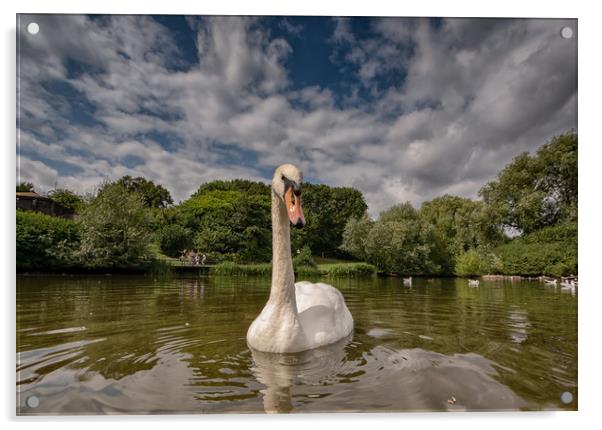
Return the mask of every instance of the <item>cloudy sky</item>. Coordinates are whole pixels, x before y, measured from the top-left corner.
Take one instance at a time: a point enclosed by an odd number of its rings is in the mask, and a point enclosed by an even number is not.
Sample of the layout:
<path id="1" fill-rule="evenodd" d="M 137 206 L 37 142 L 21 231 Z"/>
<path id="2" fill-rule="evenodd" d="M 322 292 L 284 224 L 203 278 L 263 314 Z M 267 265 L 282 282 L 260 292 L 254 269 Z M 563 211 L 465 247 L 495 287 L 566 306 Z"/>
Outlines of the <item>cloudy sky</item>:
<path id="1" fill-rule="evenodd" d="M 309 182 L 356 187 L 364 193 L 372 215 L 396 203 L 410 201 L 415 205 L 445 193 L 476 198 L 479 188 L 520 152 L 532 151 L 558 133 L 577 128 L 577 59 L 576 20 L 345 18 L 315 17 L 233 17 L 20 15 L 18 33 L 18 180 L 33 182 L 40 193 L 58 187 L 89 193 L 104 179 L 116 179 L 124 175 L 143 176 L 166 186 L 177 201 L 185 199 L 205 181 L 228 178 L 244 178 L 268 181 L 277 165 L 288 161 L 300 166 Z M 569 25 L 576 33 L 570 40 L 562 38 L 559 31 Z M 25 28 L 32 21 L 39 23 L 40 33 L 31 36 Z"/>

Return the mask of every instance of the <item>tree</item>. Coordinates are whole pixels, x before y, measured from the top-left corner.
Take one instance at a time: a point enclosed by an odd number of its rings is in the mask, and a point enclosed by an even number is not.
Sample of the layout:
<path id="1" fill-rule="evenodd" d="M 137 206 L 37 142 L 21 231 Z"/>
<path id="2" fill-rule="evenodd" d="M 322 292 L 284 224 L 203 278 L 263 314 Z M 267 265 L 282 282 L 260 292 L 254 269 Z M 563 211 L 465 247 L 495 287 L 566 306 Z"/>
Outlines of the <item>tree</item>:
<path id="1" fill-rule="evenodd" d="M 472 248 L 495 245 L 500 243 L 503 239 L 503 234 L 494 215 L 487 212 L 484 202 L 448 195 L 443 195 L 423 204 L 420 210 L 420 215 L 423 220 L 433 225 L 435 231 L 437 243 L 434 253 L 434 259 L 442 268 L 442 273 L 453 275 L 457 257 Z"/>
<path id="2" fill-rule="evenodd" d="M 347 187 L 333 187 L 307 183 L 303 185 L 302 204 L 306 220 L 306 226 L 302 229 L 295 229 L 291 231 L 291 241 L 294 249 L 299 249 L 305 245 L 310 247 L 314 255 L 321 255 L 333 257 L 345 256 L 344 249 L 341 248 L 345 227 L 350 218 L 361 218 L 368 208 L 361 192 L 355 189 Z"/>
<path id="3" fill-rule="evenodd" d="M 33 183 L 29 182 L 20 182 L 20 183 L 16 185 L 16 192 L 34 192 L 34 187 Z"/>
<path id="4" fill-rule="evenodd" d="M 82 211 L 84 203 L 84 199 L 80 196 L 67 189 L 54 189 L 49 192 L 48 195 L 51 199 L 65 207 L 76 212 Z"/>
<path id="5" fill-rule="evenodd" d="M 161 251 L 166 255 L 172 257 L 176 257 L 180 256 L 182 251 L 192 248 L 193 242 L 193 236 L 190 230 L 178 224 L 170 224 L 163 227 L 158 233 L 158 240 Z"/>
<path id="6" fill-rule="evenodd" d="M 480 190 L 480 194 L 487 205 L 489 213 L 498 214 L 503 226 L 515 229 L 522 233 L 527 234 L 547 226 L 570 220 L 577 220 L 577 163 L 578 141 L 576 133 L 570 132 L 555 137 L 548 143 L 539 148 L 532 157 L 527 152 L 518 156 L 499 173 L 496 181 L 491 181 Z"/>
<path id="7" fill-rule="evenodd" d="M 215 181 L 201 185 L 191 198 L 180 205 L 180 223 L 196 233 L 195 247 L 210 252 L 216 252 L 222 255 L 233 254 L 242 261 L 269 261 L 271 254 L 271 187 L 264 183 L 238 179 L 230 181 Z M 332 256 L 344 255 L 344 251 L 339 248 L 342 242 L 342 235 L 349 217 L 361 217 L 368 208 L 360 191 L 350 188 L 333 188 L 328 186 L 305 183 L 303 186 L 302 201 L 306 222 L 304 229 L 292 229 L 291 234 L 291 242 L 294 250 L 309 246 L 314 254 Z"/>
<path id="8" fill-rule="evenodd" d="M 173 204 L 173 201 L 169 191 L 162 186 L 155 183 L 142 177 L 133 178 L 127 174 L 116 182 L 121 185 L 129 192 L 139 193 L 142 197 L 144 202 L 147 207 L 158 208 L 165 208 L 169 205 Z"/>
<path id="9" fill-rule="evenodd" d="M 383 271 L 401 274 L 413 274 L 438 273 L 442 268 L 433 260 L 433 254 L 436 247 L 436 239 L 433 226 L 421 219 L 417 210 L 409 203 L 393 206 L 393 207 L 381 213 L 377 221 L 373 222 L 366 218 L 350 220 L 345 231 L 343 247 L 358 258 L 364 259 L 378 267 Z"/>
<path id="10" fill-rule="evenodd" d="M 368 257 L 366 245 L 366 241 L 369 233 L 373 226 L 374 222 L 366 212 L 361 218 L 350 218 L 345 227 L 342 237 L 341 249 L 360 260 L 368 261 Z"/>
<path id="11" fill-rule="evenodd" d="M 125 267 L 139 264 L 151 256 L 149 248 L 151 237 L 149 229 L 150 215 L 141 194 L 129 192 L 121 182 L 105 184 L 98 194 L 82 212 L 78 221 L 80 226 L 81 242 L 79 253 L 84 265 L 90 267 Z"/>
<path id="12" fill-rule="evenodd" d="M 178 223 L 182 225 L 194 233 L 194 248 L 209 255 L 215 260 L 229 259 L 243 262 L 254 261 L 269 261 L 271 254 L 271 205 L 268 185 L 247 181 L 237 180 L 235 181 L 217 181 L 201 186 L 195 194 L 179 206 Z"/>

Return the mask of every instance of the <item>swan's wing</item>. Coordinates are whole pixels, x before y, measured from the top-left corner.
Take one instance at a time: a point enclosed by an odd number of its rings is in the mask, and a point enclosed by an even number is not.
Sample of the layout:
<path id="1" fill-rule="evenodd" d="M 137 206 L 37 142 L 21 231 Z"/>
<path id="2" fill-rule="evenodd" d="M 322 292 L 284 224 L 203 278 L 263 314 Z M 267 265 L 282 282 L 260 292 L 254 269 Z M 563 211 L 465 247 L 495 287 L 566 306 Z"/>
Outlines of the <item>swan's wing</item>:
<path id="1" fill-rule="evenodd" d="M 296 284 L 296 301 L 301 325 L 312 347 L 333 343 L 349 334 L 353 327 L 353 319 L 347 307 L 340 291 L 330 285 L 321 283 L 312 283 L 304 281 Z"/>
<path id="2" fill-rule="evenodd" d="M 312 306 L 323 306 L 337 310 L 344 304 L 344 299 L 339 290 L 327 284 L 321 283 L 313 283 L 305 281 L 302 281 L 295 284 L 296 290 L 296 294 L 297 308 L 299 313 Z"/>

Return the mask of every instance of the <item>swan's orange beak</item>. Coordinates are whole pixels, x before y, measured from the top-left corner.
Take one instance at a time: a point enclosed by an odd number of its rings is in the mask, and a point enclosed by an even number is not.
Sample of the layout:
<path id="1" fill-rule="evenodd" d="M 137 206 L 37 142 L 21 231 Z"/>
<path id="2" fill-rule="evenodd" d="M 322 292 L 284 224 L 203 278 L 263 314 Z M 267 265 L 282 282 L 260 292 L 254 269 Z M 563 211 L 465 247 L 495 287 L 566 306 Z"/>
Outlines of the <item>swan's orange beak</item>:
<path id="1" fill-rule="evenodd" d="M 305 220 L 302 209 L 301 202 L 301 192 L 296 193 L 292 187 L 289 187 L 285 193 L 285 204 L 290 222 L 296 227 L 300 228 L 305 225 Z"/>

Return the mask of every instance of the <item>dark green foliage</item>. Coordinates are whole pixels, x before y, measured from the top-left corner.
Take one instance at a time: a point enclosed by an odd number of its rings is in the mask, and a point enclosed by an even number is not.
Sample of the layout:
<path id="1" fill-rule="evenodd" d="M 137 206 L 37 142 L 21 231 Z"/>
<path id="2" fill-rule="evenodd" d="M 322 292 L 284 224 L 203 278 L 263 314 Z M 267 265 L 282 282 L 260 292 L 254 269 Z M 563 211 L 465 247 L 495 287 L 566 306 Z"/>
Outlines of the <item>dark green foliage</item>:
<path id="1" fill-rule="evenodd" d="M 98 194 L 82 212 L 78 222 L 80 226 L 81 238 L 81 245 L 78 253 L 84 267 L 103 267 L 103 268 L 136 266 L 148 260 L 151 254 L 150 249 L 151 237 L 149 224 L 151 220 L 150 214 L 141 195 L 137 193 L 128 192 L 124 185 L 120 183 L 104 184 Z"/>
<path id="2" fill-rule="evenodd" d="M 193 247 L 199 252 L 221 256 L 230 256 L 237 262 L 269 261 L 271 257 L 271 205 L 269 189 L 265 184 L 239 180 L 237 181 L 219 181 L 202 186 L 191 198 L 181 204 L 179 208 L 179 222 L 195 233 Z M 241 190 L 236 190 L 237 186 L 241 186 Z"/>
<path id="3" fill-rule="evenodd" d="M 16 192 L 34 192 L 34 185 L 30 182 L 20 182 L 20 183 L 16 185 Z"/>
<path id="4" fill-rule="evenodd" d="M 540 275 L 561 276 L 578 273 L 577 224 L 572 222 L 543 229 L 525 236 L 514 239 L 508 243 L 495 248 L 495 253 L 501 261 L 498 271 L 500 274 L 534 276 Z"/>
<path id="5" fill-rule="evenodd" d="M 147 207 L 158 208 L 164 208 L 174 203 L 169 191 L 162 186 L 155 183 L 142 177 L 133 178 L 129 175 L 121 178 L 116 183 L 124 187 L 129 192 L 139 193 L 142 197 L 144 202 Z"/>
<path id="6" fill-rule="evenodd" d="M 16 263 L 18 269 L 34 269 L 38 268 L 53 269 L 73 267 L 78 264 L 76 253 L 79 247 L 79 233 L 77 224 L 71 220 L 47 215 L 35 212 L 17 210 L 16 215 Z"/>
<path id="7" fill-rule="evenodd" d="M 193 242 L 192 232 L 181 225 L 175 224 L 164 225 L 164 227 L 158 231 L 157 236 L 158 241 L 161 252 L 166 255 L 172 257 L 179 257 L 184 250 L 191 249 Z"/>
<path id="8" fill-rule="evenodd" d="M 80 196 L 69 190 L 65 189 L 54 189 L 49 192 L 47 196 L 64 207 L 72 210 L 77 213 L 83 209 L 84 204 L 84 199 Z"/>
<path id="9" fill-rule="evenodd" d="M 306 220 L 306 226 L 302 229 L 295 229 L 291 231 L 291 242 L 294 249 L 299 248 L 304 245 L 309 245 L 313 254 L 328 257 L 338 257 L 348 255 L 341 247 L 343 241 L 342 237 L 348 220 L 353 217 L 360 218 L 368 210 L 362 192 L 352 188 L 340 187 L 330 187 L 326 185 L 318 185 L 307 183 L 303 185 L 302 204 Z"/>
<path id="10" fill-rule="evenodd" d="M 293 263 L 294 267 L 318 267 L 312 256 L 311 249 L 306 244 L 293 258 Z"/>
<path id="11" fill-rule="evenodd" d="M 504 226 L 516 229 L 523 233 L 530 233 L 542 228 L 566 221 L 576 220 L 578 195 L 577 182 L 577 164 L 578 144 L 577 133 L 570 132 L 555 137 L 548 143 L 539 148 L 534 156 L 524 153 L 517 157 L 498 174 L 498 179 L 487 184 L 479 191 L 489 209 L 491 214 L 495 214 Z"/>
<path id="12" fill-rule="evenodd" d="M 266 183 L 239 180 L 215 181 L 202 185 L 193 196 L 179 206 L 178 222 L 195 233 L 194 248 L 200 252 L 215 253 L 221 256 L 230 255 L 237 262 L 269 261 L 271 257 L 271 188 Z M 302 229 L 292 229 L 291 234 L 292 249 L 299 249 L 308 245 L 314 255 L 338 256 L 346 254 L 338 248 L 342 241 L 342 233 L 349 217 L 362 215 L 367 207 L 360 192 L 350 188 L 334 188 L 323 185 L 303 184 L 302 204 L 306 218 L 306 226 Z"/>

